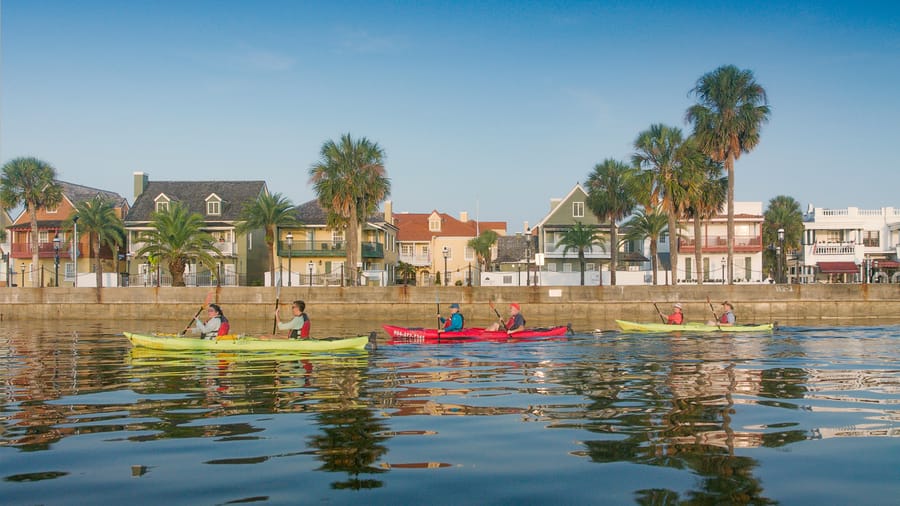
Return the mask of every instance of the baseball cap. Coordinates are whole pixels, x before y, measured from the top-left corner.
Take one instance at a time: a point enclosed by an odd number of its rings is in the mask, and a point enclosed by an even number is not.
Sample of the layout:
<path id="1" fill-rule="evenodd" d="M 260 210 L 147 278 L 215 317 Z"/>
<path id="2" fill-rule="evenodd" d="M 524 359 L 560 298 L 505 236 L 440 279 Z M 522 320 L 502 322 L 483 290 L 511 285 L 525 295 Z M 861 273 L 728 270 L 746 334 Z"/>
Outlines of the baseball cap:
<path id="1" fill-rule="evenodd" d="M 517 309 L 515 310 L 520 310 L 520 305 L 517 303 L 511 303 L 510 306 L 512 308 Z"/>
<path id="2" fill-rule="evenodd" d="M 682 305 L 680 303 L 676 303 L 672 306 L 675 308 L 682 309 Z"/>
<path id="3" fill-rule="evenodd" d="M 450 306 L 451 310 L 453 308 L 459 309 L 460 307 L 458 303 L 452 303 Z"/>

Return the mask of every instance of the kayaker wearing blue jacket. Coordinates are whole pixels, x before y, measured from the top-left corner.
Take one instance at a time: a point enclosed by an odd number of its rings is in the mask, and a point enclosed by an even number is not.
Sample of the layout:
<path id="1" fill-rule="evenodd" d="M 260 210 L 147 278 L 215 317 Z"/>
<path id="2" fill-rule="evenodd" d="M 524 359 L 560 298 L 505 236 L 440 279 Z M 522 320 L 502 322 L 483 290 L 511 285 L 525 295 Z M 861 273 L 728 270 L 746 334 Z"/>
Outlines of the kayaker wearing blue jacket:
<path id="1" fill-rule="evenodd" d="M 464 328 L 464 316 L 459 312 L 460 308 L 459 303 L 452 303 L 450 306 L 451 313 L 450 318 L 444 318 L 438 313 L 438 318 L 443 327 L 437 331 L 440 332 L 446 332 L 459 331 Z"/>

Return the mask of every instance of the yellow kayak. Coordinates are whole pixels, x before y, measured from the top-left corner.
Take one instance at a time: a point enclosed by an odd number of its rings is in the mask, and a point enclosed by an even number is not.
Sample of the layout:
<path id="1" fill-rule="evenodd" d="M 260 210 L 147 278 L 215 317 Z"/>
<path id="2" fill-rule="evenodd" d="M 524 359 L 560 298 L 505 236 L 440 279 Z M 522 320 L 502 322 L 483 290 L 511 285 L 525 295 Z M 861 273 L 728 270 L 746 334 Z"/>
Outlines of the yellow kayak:
<path id="1" fill-rule="evenodd" d="M 198 338 L 153 334 L 143 334 L 128 332 L 123 332 L 133 346 L 161 350 L 196 351 L 264 352 L 269 351 L 307 353 L 316 352 L 350 350 L 364 350 L 371 340 L 374 346 L 374 332 L 368 336 L 362 336 L 340 339 L 306 339 L 300 340 L 278 339 L 264 339 L 248 336 L 221 336 L 216 339 L 207 340 Z"/>
<path id="2" fill-rule="evenodd" d="M 773 323 L 745 325 L 736 325 L 726 326 L 708 325 L 704 323 L 687 323 L 680 325 L 672 325 L 660 323 L 641 323 L 622 320 L 616 320 L 617 324 L 623 332 L 734 332 L 770 332 L 775 328 Z"/>

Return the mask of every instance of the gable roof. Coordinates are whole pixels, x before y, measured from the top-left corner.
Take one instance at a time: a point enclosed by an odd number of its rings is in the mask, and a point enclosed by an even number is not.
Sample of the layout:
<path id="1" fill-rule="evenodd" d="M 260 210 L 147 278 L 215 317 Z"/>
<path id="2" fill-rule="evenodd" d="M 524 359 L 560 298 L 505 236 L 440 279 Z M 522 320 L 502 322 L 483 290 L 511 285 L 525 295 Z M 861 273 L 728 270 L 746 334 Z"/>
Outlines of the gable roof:
<path id="1" fill-rule="evenodd" d="M 576 183 L 566 196 L 555 203 L 548 214 L 537 224 L 532 228 L 544 227 L 556 214 L 564 206 L 571 202 L 571 199 L 578 194 L 584 195 L 586 201 L 587 193 L 580 183 Z M 591 212 L 587 209 L 585 209 L 586 224 L 596 224 L 597 220 Z M 589 216 L 594 218 L 588 218 Z"/>
<path id="2" fill-rule="evenodd" d="M 125 220 L 132 223 L 150 221 L 151 215 L 155 210 L 155 198 L 163 194 L 173 202 L 179 202 L 186 206 L 189 211 L 207 217 L 206 208 L 206 198 L 214 194 L 222 199 L 220 211 L 220 215 L 215 216 L 215 221 L 228 222 L 237 220 L 244 204 L 256 198 L 267 191 L 265 181 L 258 181 L 148 181 L 146 188 L 138 195 Z"/>
<path id="3" fill-rule="evenodd" d="M 517 234 L 513 236 L 504 236 L 498 238 L 497 247 L 497 256 L 495 260 L 498 263 L 518 263 L 526 260 L 527 243 L 531 241 L 531 252 L 536 252 L 538 248 L 533 233 L 530 235 Z"/>
<path id="4" fill-rule="evenodd" d="M 83 202 L 88 201 L 99 195 L 102 197 L 112 201 L 115 207 L 121 207 L 127 204 L 127 200 L 117 193 L 110 191 L 102 190 L 63 181 L 56 181 L 61 186 L 64 197 L 70 201 L 73 206 Z"/>
<path id="5" fill-rule="evenodd" d="M 300 223 L 304 226 L 327 226 L 327 214 L 325 210 L 321 205 L 317 199 L 313 199 L 302 204 L 295 206 L 295 214 Z M 374 225 L 385 224 L 384 212 L 376 212 L 367 218 L 367 223 Z"/>
<path id="6" fill-rule="evenodd" d="M 483 221 L 469 220 L 464 222 L 444 213 L 439 213 L 435 210 L 430 213 L 393 213 L 394 224 L 398 227 L 398 241 L 409 242 L 415 242 L 430 241 L 432 237 L 477 237 L 478 233 L 488 230 L 496 231 L 501 235 L 506 235 L 506 222 L 500 221 Z M 429 218 L 437 213 L 441 220 L 441 231 L 429 231 Z"/>

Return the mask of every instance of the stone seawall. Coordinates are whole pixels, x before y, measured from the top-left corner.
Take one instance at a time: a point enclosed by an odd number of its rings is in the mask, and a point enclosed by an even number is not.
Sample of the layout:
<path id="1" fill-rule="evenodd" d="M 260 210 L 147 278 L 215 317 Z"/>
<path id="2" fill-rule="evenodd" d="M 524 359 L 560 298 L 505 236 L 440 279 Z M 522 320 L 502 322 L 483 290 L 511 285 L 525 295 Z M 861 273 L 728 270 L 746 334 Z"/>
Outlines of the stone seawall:
<path id="1" fill-rule="evenodd" d="M 519 302 L 531 325 L 547 325 L 575 320 L 599 327 L 618 319 L 658 321 L 653 302 L 666 314 L 674 302 L 682 302 L 688 321 L 700 321 L 711 318 L 708 297 L 717 313 L 723 300 L 733 301 L 738 320 L 745 322 L 775 321 L 796 324 L 833 319 L 856 320 L 887 320 L 900 318 L 900 284 L 818 285 L 717 285 L 561 287 L 283 287 L 280 294 L 280 303 L 289 305 L 295 299 L 305 300 L 314 319 L 351 318 L 406 324 L 433 321 L 438 302 L 446 314 L 450 303 L 459 302 L 470 319 L 482 323 L 492 314 L 488 302 L 494 301 L 498 310 L 505 316 L 509 302 Z M 65 288 L 0 288 L 0 321 L 31 319 L 107 320 L 185 319 L 198 310 L 210 293 L 231 319 L 263 319 L 271 317 L 275 302 L 275 289 L 262 287 L 182 288 Z M 286 318 L 290 313 L 284 310 L 281 315 Z"/>

